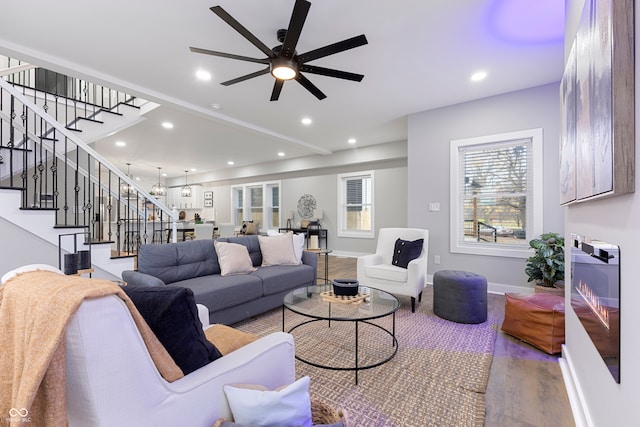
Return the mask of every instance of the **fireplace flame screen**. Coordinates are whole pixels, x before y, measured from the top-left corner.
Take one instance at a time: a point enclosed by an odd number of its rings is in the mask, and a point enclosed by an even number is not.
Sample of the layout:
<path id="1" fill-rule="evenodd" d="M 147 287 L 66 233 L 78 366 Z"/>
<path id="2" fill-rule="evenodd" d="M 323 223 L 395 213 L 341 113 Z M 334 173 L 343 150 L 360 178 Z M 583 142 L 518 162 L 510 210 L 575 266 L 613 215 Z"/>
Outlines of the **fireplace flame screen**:
<path id="1" fill-rule="evenodd" d="M 573 242 L 571 250 L 571 283 L 571 305 L 580 321 L 616 382 L 620 384 L 620 251 L 618 246 L 602 242 L 584 242 L 577 238 Z"/>

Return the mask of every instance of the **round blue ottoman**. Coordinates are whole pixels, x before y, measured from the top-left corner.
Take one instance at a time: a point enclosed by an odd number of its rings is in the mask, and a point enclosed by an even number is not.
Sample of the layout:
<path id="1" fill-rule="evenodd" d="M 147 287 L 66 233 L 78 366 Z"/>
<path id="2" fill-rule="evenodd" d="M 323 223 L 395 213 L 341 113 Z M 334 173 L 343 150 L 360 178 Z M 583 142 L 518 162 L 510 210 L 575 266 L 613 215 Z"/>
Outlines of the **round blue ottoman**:
<path id="1" fill-rule="evenodd" d="M 471 272 L 452 270 L 442 270 L 435 273 L 433 277 L 433 309 L 435 314 L 444 319 L 459 323 L 473 324 L 482 323 L 487 320 L 487 281 L 485 277 Z"/>

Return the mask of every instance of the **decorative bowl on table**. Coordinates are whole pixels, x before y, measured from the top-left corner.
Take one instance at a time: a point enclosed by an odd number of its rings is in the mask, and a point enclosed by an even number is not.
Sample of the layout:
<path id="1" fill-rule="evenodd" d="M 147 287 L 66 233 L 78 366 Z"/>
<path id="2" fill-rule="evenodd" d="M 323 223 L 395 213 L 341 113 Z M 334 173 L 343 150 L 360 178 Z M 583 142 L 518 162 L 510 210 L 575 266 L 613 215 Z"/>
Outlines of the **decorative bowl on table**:
<path id="1" fill-rule="evenodd" d="M 334 279 L 332 282 L 334 295 L 339 296 L 357 296 L 359 288 L 359 284 L 358 280 L 354 279 Z"/>

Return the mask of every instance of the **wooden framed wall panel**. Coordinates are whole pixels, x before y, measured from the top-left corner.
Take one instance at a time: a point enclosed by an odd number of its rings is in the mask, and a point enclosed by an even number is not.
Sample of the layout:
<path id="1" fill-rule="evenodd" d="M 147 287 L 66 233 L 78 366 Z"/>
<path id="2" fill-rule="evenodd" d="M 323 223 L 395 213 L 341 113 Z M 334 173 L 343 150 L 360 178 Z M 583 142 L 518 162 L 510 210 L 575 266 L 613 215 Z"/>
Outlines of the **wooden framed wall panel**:
<path id="1" fill-rule="evenodd" d="M 572 52 L 568 58 L 561 86 L 562 125 L 560 191 L 561 204 L 567 204 L 634 192 L 635 157 L 634 102 L 634 43 L 633 0 L 586 0 Z M 572 120 L 575 116 L 575 127 L 572 129 Z M 575 153 L 570 149 L 575 142 Z M 575 197 L 572 186 L 575 182 Z M 570 80 L 575 76 L 575 84 Z"/>

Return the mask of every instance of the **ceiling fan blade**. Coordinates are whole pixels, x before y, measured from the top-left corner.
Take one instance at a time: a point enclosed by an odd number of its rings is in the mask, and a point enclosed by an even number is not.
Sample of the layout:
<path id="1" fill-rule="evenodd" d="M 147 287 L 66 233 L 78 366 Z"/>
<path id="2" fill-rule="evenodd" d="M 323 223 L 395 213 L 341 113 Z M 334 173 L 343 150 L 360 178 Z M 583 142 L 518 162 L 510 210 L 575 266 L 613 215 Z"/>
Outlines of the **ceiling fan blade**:
<path id="1" fill-rule="evenodd" d="M 364 75 L 347 72 L 343 71 L 310 65 L 304 64 L 300 69 L 300 71 L 331 77 L 338 78 L 360 82 L 363 79 Z"/>
<path id="2" fill-rule="evenodd" d="M 300 73 L 297 74 L 296 80 L 304 87 L 320 100 L 326 98 L 326 95 L 321 91 L 312 83 L 305 77 Z"/>
<path id="3" fill-rule="evenodd" d="M 191 52 L 198 53 L 206 54 L 221 57 L 245 61 L 257 63 L 268 64 L 271 62 L 268 58 L 254 58 L 238 55 L 221 52 L 215 51 L 199 48 L 194 47 L 190 47 Z"/>
<path id="4" fill-rule="evenodd" d="M 288 58 L 292 58 L 308 13 L 311 3 L 305 0 L 296 0 L 282 48 L 282 54 Z"/>
<path id="5" fill-rule="evenodd" d="M 256 77 L 266 74 L 270 73 L 270 68 L 268 67 L 264 69 L 253 73 L 230 80 L 221 83 L 221 85 L 227 86 L 247 80 Z"/>
<path id="6" fill-rule="evenodd" d="M 239 33 L 269 57 L 272 58 L 276 56 L 270 48 L 263 43 L 241 24 L 230 15 L 220 6 L 214 6 L 209 9 L 218 16 Z"/>
<path id="7" fill-rule="evenodd" d="M 307 52 L 298 56 L 299 62 L 303 63 L 324 57 L 361 46 L 368 43 L 365 35 L 360 35 L 329 45 Z"/>
<path id="8" fill-rule="evenodd" d="M 277 101 L 279 98 L 284 82 L 284 80 L 276 79 L 274 84 L 270 101 Z"/>

